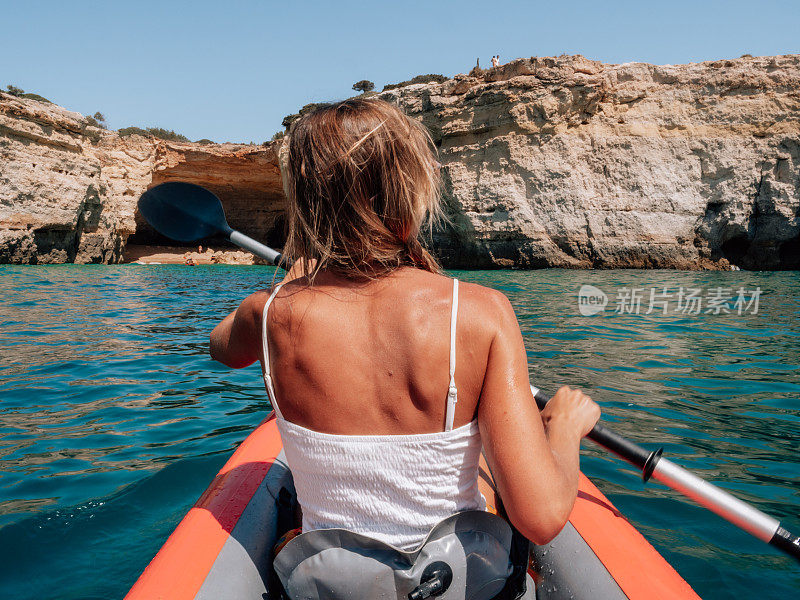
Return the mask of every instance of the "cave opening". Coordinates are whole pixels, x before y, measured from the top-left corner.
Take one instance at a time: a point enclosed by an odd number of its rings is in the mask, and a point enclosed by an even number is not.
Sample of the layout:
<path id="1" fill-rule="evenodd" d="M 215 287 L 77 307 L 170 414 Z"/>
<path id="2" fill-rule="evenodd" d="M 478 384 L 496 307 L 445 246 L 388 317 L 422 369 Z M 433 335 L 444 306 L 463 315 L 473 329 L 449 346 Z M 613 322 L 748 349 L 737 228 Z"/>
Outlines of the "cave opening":
<path id="1" fill-rule="evenodd" d="M 271 194 L 251 190 L 247 191 L 215 190 L 210 186 L 206 186 L 220 198 L 229 225 L 234 229 L 258 241 L 276 249 L 283 248 L 286 238 L 286 222 L 284 212 L 285 204 L 282 197 L 275 197 Z M 128 237 L 127 244 L 141 246 L 160 246 L 190 248 L 196 248 L 199 244 L 227 249 L 236 247 L 223 236 L 217 236 L 196 242 L 179 242 L 165 237 L 150 226 L 137 209 L 134 214 L 135 224 L 135 232 Z"/>
<path id="2" fill-rule="evenodd" d="M 781 244 L 779 251 L 781 269 L 794 270 L 800 269 L 800 234 L 798 236 Z"/>
<path id="3" fill-rule="evenodd" d="M 745 234 L 739 234 L 722 243 L 720 250 L 724 258 L 726 258 L 732 265 L 742 266 L 741 264 L 750 249 L 750 241 Z"/>

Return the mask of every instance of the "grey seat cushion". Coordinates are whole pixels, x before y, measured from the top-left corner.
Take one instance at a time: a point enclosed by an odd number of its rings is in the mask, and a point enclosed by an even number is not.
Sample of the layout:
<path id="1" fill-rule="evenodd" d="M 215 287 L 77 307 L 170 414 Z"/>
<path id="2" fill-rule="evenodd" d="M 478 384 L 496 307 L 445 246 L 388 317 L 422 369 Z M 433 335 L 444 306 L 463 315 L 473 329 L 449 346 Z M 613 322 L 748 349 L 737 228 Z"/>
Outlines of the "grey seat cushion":
<path id="1" fill-rule="evenodd" d="M 419 585 L 424 569 L 432 563 L 439 561 L 447 563 L 453 571 L 453 578 L 448 590 L 436 597 L 445 600 L 490 600 L 500 593 L 512 571 L 510 557 L 512 530 L 504 520 L 490 513 L 481 511 L 465 511 L 451 516 L 437 524 L 417 549 L 404 551 L 370 537 L 342 529 L 317 530 L 305 533 L 289 541 L 275 559 L 274 566 L 287 594 L 293 600 L 404 599 Z"/>

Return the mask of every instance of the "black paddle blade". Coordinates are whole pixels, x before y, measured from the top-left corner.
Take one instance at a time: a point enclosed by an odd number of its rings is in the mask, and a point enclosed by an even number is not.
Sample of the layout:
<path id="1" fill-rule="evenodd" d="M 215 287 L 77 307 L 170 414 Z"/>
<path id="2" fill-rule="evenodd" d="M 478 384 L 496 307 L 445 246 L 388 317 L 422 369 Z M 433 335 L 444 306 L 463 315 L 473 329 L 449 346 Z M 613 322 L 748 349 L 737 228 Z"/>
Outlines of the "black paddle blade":
<path id="1" fill-rule="evenodd" d="M 150 225 L 161 234 L 171 239 L 182 242 L 195 242 L 218 233 L 229 235 L 231 230 L 227 223 L 220 200 L 210 191 L 198 185 L 185 182 L 167 182 L 158 185 L 145 192 L 138 201 L 139 212 Z"/>

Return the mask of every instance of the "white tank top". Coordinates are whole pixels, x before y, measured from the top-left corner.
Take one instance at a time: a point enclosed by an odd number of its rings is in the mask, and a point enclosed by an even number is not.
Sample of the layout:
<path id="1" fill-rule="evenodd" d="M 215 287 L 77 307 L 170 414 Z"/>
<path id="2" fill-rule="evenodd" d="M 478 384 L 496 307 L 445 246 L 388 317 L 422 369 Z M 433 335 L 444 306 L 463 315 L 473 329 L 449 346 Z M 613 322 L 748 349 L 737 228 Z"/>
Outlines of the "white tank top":
<path id="1" fill-rule="evenodd" d="M 298 499 L 303 511 L 303 531 L 331 528 L 343 528 L 373 537 L 404 550 L 417 547 L 436 523 L 456 512 L 466 510 L 486 510 L 485 500 L 478 489 L 478 466 L 481 442 L 477 419 L 453 430 L 454 411 L 458 396 L 455 381 L 455 339 L 458 299 L 458 280 L 454 280 L 450 332 L 449 386 L 446 397 L 446 424 L 443 432 L 396 435 L 337 435 L 317 432 L 284 420 L 275 397 L 270 364 L 267 330 L 268 309 L 281 286 L 277 286 L 264 306 L 262 320 L 262 334 L 266 388 L 275 411 L 288 465 L 292 472 Z"/>

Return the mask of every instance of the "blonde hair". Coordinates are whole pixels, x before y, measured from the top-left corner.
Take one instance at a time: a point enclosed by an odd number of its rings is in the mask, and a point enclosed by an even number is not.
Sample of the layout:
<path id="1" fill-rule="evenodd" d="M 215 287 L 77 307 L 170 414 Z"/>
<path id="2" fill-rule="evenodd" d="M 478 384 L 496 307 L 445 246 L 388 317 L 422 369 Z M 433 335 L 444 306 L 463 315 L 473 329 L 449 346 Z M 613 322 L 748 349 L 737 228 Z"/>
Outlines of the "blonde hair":
<path id="1" fill-rule="evenodd" d="M 303 265 L 314 264 L 304 273 L 312 284 L 319 270 L 326 269 L 352 279 L 374 279 L 407 265 L 433 272 L 441 271 L 438 264 L 419 239 L 425 224 L 432 233 L 434 223 L 443 217 L 440 201 L 441 180 L 433 142 L 427 129 L 416 120 L 408 117 L 396 106 L 378 99 L 353 98 L 339 102 L 323 105 L 296 120 L 291 126 L 281 154 L 281 169 L 284 189 L 287 199 L 287 239 L 283 253 L 292 260 L 302 259 Z"/>

